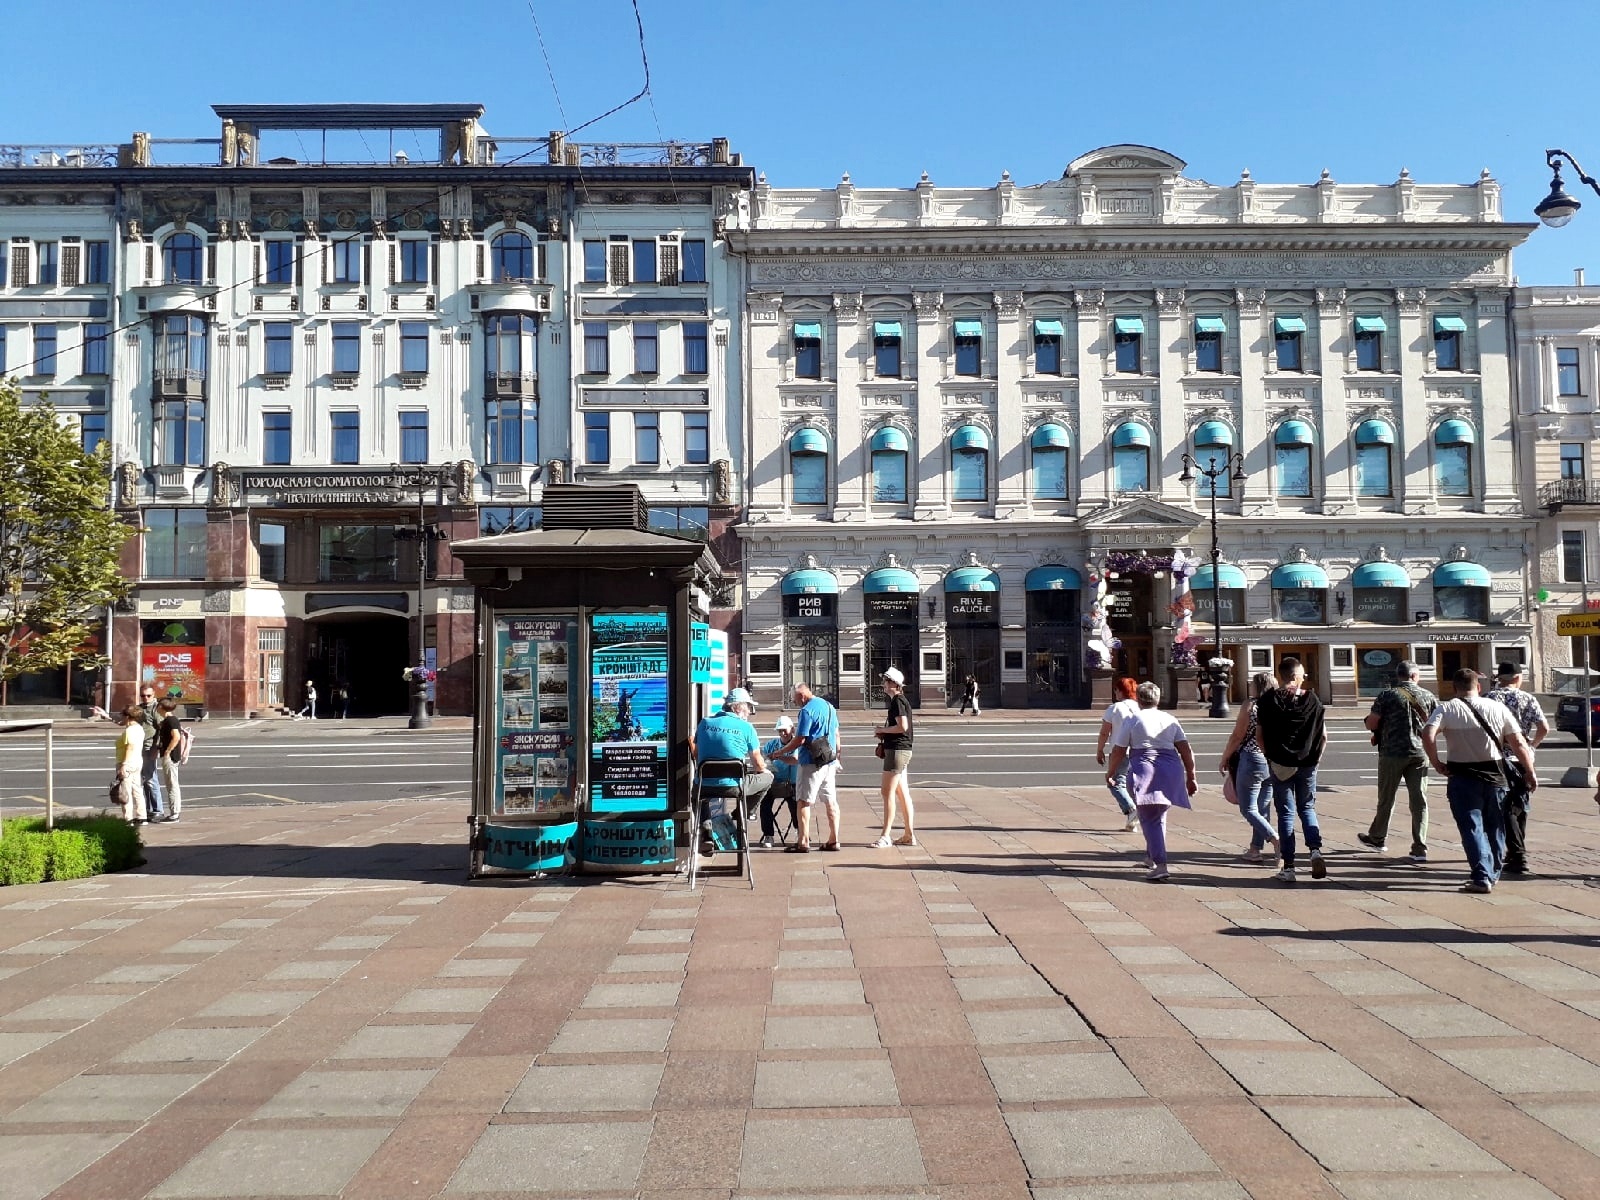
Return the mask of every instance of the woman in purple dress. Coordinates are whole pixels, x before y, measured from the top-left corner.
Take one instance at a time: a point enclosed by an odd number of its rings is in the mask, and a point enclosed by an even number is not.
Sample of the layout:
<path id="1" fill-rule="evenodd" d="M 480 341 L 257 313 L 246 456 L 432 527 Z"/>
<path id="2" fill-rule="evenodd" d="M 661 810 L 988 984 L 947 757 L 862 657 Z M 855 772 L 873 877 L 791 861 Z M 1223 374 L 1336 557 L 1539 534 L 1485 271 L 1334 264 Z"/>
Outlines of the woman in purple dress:
<path id="1" fill-rule="evenodd" d="M 1112 756 L 1107 768 L 1108 787 L 1125 759 L 1129 764 L 1127 780 L 1146 841 L 1150 863 L 1148 879 L 1154 883 L 1168 879 L 1166 832 L 1167 813 L 1172 806 L 1191 808 L 1190 798 L 1197 790 L 1194 759 L 1180 722 L 1158 708 L 1161 694 L 1158 685 L 1148 682 L 1140 684 L 1135 695 L 1140 709 L 1123 723 L 1116 735 Z"/>

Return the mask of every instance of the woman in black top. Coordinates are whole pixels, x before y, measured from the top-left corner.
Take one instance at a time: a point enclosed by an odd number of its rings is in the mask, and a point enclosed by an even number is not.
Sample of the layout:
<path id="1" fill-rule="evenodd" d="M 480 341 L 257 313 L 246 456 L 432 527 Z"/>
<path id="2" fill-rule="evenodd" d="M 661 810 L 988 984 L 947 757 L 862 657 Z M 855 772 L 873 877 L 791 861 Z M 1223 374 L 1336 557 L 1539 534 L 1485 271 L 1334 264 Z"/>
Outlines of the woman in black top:
<path id="1" fill-rule="evenodd" d="M 969 705 L 972 709 L 974 715 L 981 715 L 978 683 L 974 675 L 968 675 L 965 679 L 960 709 L 960 713 L 964 715 Z"/>
<path id="2" fill-rule="evenodd" d="M 888 703 L 885 725 L 873 730 L 879 741 L 878 753 L 883 760 L 881 791 L 883 802 L 883 824 L 880 836 L 874 844 L 875 848 L 886 848 L 892 844 L 908 846 L 917 844 L 914 832 L 914 813 L 907 774 L 913 746 L 912 709 L 903 692 L 904 676 L 897 668 L 891 667 L 883 674 L 883 687 Z M 904 835 L 891 843 L 890 834 L 894 818 L 897 795 L 904 808 Z"/>

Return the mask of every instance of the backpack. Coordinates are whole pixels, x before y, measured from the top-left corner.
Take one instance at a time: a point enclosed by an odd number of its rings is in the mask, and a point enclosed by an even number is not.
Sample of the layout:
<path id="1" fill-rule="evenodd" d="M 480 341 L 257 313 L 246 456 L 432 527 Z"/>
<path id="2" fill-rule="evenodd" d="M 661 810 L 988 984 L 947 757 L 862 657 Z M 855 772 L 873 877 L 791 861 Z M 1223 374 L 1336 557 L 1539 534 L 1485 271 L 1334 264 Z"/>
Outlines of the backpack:
<path id="1" fill-rule="evenodd" d="M 170 760 L 177 765 L 182 765 L 188 762 L 191 755 L 194 738 L 192 731 L 185 726 L 180 725 L 178 731 L 178 739 L 177 744 L 170 755 Z"/>

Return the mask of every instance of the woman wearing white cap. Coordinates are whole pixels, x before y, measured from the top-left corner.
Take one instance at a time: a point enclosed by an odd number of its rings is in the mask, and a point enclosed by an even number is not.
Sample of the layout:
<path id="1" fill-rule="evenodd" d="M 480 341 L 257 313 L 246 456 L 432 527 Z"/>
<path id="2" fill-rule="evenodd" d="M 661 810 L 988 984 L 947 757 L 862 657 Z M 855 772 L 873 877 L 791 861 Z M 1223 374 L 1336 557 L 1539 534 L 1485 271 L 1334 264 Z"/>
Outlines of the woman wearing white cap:
<path id="1" fill-rule="evenodd" d="M 883 689 L 888 699 L 885 725 L 873 730 L 880 743 L 878 752 L 883 761 L 881 789 L 883 804 L 883 824 L 880 836 L 874 844 L 875 848 L 887 848 L 892 844 L 909 846 L 917 844 L 914 831 L 914 811 L 908 783 L 908 769 L 912 754 L 913 737 L 911 705 L 903 693 L 904 675 L 897 668 L 891 667 L 883 673 Z M 890 835 L 894 817 L 897 794 L 904 809 L 904 836 L 891 842 Z"/>

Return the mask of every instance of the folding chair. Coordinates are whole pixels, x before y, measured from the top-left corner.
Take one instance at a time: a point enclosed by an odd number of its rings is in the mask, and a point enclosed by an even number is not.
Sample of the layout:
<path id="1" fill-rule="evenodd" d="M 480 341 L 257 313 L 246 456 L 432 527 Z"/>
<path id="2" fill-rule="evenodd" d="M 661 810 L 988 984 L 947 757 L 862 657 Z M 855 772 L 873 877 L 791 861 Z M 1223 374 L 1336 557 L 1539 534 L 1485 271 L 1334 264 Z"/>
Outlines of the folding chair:
<path id="1" fill-rule="evenodd" d="M 774 830 L 779 844 L 787 844 L 796 834 L 797 818 L 797 804 L 794 784 L 786 779 L 774 782 L 767 795 L 772 810 Z"/>
<path id="2" fill-rule="evenodd" d="M 694 820 L 689 851 L 689 883 L 692 890 L 696 886 L 701 867 L 700 843 L 703 838 L 714 835 L 705 801 L 712 799 L 724 800 L 735 797 L 737 807 L 732 819 L 734 845 L 729 848 L 734 856 L 733 873 L 744 875 L 753 891 L 754 883 L 748 835 L 749 816 L 745 786 L 747 770 L 744 760 L 708 760 L 697 765 L 692 811 Z M 735 779 L 736 783 L 708 785 L 705 781 L 708 776 L 720 779 Z"/>

